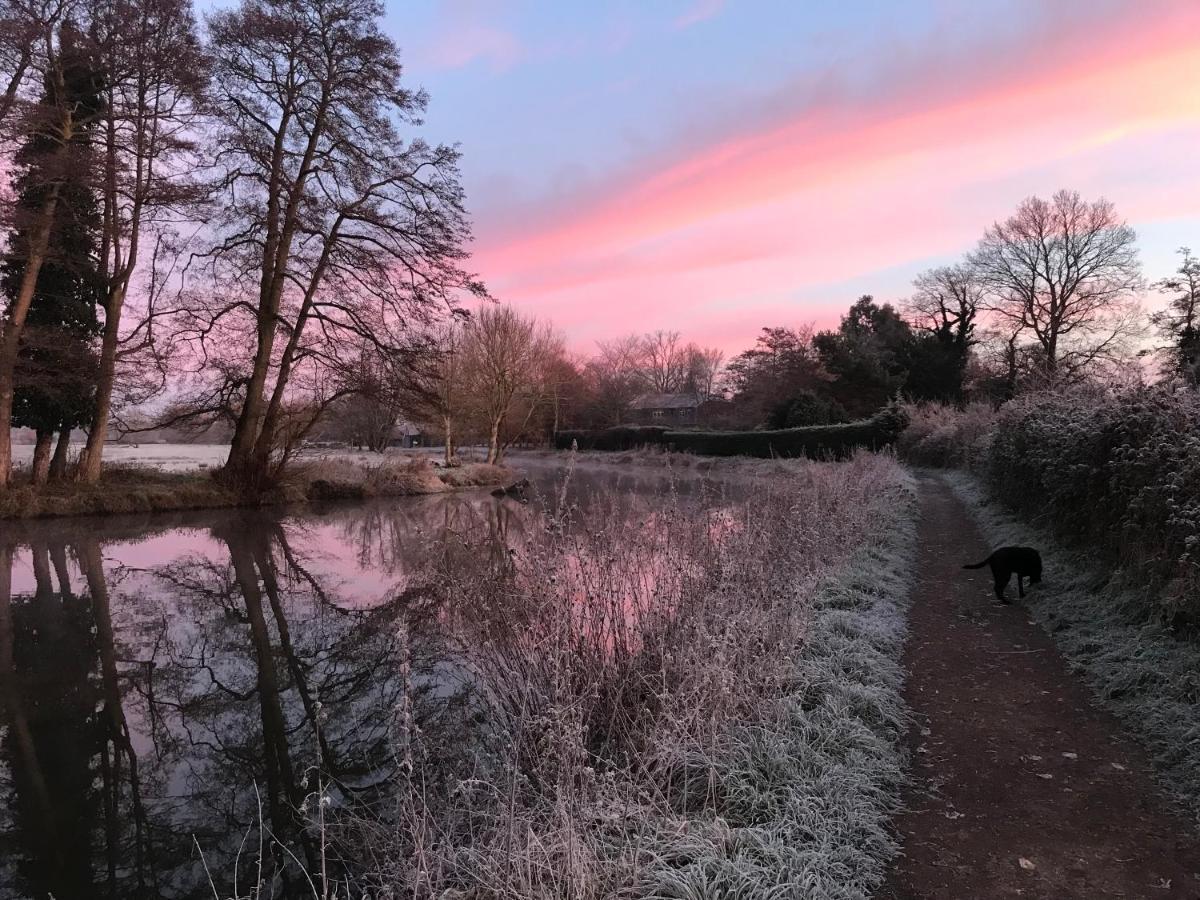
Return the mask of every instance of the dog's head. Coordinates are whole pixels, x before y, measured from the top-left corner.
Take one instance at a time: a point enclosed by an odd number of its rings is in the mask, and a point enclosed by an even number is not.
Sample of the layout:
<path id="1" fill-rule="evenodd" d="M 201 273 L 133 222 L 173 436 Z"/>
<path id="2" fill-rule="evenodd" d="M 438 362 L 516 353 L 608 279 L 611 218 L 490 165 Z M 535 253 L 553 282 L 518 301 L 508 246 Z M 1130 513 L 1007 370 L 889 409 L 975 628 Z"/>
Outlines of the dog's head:
<path id="1" fill-rule="evenodd" d="M 1042 579 L 1042 562 L 1039 554 L 1035 558 L 1035 562 L 1033 572 L 1030 578 L 1032 583 L 1040 583 Z"/>

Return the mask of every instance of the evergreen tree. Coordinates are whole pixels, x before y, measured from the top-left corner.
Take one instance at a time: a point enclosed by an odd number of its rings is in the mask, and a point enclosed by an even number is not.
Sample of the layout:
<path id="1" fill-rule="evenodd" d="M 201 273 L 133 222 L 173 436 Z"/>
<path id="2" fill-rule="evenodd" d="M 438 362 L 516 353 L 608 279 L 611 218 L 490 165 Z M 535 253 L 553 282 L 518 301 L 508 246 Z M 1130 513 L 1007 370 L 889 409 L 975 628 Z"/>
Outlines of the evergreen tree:
<path id="1" fill-rule="evenodd" d="M 1171 296 L 1167 308 L 1152 316 L 1153 323 L 1163 336 L 1170 340 L 1168 374 L 1177 376 L 1193 385 L 1200 385 L 1200 260 L 1193 256 L 1189 247 L 1178 250 L 1183 259 L 1175 274 L 1157 283 L 1160 291 Z"/>
<path id="2" fill-rule="evenodd" d="M 98 268 L 97 236 L 102 225 L 91 181 L 91 127 L 101 108 L 101 79 L 84 37 L 70 21 L 61 28 L 62 87 L 46 79 L 46 107 L 63 103 L 73 106 L 81 126 L 72 133 L 71 165 L 65 170 L 53 169 L 55 133 L 34 127 L 14 159 L 21 170 L 16 182 L 18 211 L 39 210 L 56 180 L 59 192 L 50 234 L 47 257 L 40 269 L 21 341 L 16 373 L 12 425 L 36 430 L 39 444 L 35 456 L 35 481 L 46 479 L 50 443 L 55 432 L 62 435 L 60 456 L 65 457 L 66 439 L 72 429 L 88 422 L 93 410 L 96 374 L 95 340 L 101 330 L 97 309 L 103 298 L 103 280 Z M 10 253 L 0 269 L 0 286 L 11 303 L 24 275 L 26 260 L 19 251 Z M 25 230 L 31 217 L 17 217 L 18 224 L 8 244 L 15 249 L 30 246 Z M 65 97 L 52 96 L 61 89 Z"/>
<path id="3" fill-rule="evenodd" d="M 869 416 L 882 407 L 904 387 L 911 366 L 914 338 L 910 327 L 890 304 L 878 304 L 867 294 L 853 304 L 836 331 L 821 332 L 814 337 L 813 344 L 825 368 L 833 378 L 831 389 L 833 399 L 854 418 Z"/>

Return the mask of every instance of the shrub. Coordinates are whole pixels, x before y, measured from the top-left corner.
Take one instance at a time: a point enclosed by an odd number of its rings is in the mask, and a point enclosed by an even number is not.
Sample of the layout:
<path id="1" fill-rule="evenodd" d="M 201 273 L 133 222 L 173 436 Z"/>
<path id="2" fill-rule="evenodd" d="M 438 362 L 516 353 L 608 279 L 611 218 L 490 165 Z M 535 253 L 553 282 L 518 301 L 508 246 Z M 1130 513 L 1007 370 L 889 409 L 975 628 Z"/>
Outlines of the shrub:
<path id="1" fill-rule="evenodd" d="M 985 478 L 994 495 L 1011 508 L 1046 526 L 1069 544 L 1086 547 L 1126 570 L 1126 574 L 1157 596 L 1161 613 L 1195 623 L 1200 619 L 1200 393 L 1160 386 L 1115 392 L 1081 391 L 1035 394 L 1012 402 L 1004 408 L 989 448 Z"/>
<path id="2" fill-rule="evenodd" d="M 904 460 L 916 465 L 946 468 L 978 469 L 986 459 L 987 451 L 999 414 L 990 404 L 980 403 L 970 404 L 964 409 L 941 403 L 905 404 L 910 423 L 897 440 L 897 451 Z"/>
<path id="3" fill-rule="evenodd" d="M 379 496 L 399 495 L 403 496 L 438 493 L 446 490 L 446 485 L 432 465 L 431 460 L 424 458 L 417 458 L 391 462 L 385 462 L 377 466 L 370 467 L 365 470 L 365 486 L 368 494 Z"/>
<path id="4" fill-rule="evenodd" d="M 766 425 L 773 429 L 791 428 L 845 423 L 849 418 L 844 409 L 837 401 L 810 391 L 801 391 L 794 396 L 778 404 L 769 412 Z"/>

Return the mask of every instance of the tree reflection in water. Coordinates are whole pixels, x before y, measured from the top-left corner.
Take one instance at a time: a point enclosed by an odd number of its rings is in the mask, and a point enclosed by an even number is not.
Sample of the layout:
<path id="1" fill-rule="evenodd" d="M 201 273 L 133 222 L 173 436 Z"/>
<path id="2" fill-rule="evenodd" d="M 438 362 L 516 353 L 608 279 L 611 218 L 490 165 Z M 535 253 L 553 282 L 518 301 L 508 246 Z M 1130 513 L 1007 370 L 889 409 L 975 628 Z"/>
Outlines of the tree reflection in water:
<path id="1" fill-rule="evenodd" d="M 340 863 L 340 812 L 388 818 L 397 779 L 408 775 L 415 735 L 424 755 L 442 758 L 448 784 L 424 786 L 438 794 L 487 757 L 479 679 L 464 641 L 479 641 L 479 624 L 492 615 L 469 596 L 448 596 L 446 587 L 464 565 L 495 579 L 511 578 L 510 554 L 525 545 L 530 527 L 543 527 L 538 508 L 474 493 L 338 509 L 297 519 L 254 510 L 147 519 L 22 523 L 0 537 L 0 897 L 212 897 L 210 876 L 220 896 L 261 890 L 261 896 L 313 896 L 308 874 L 326 869 L 333 880 L 348 874 Z M 321 790 L 327 798 L 329 828 L 322 835 L 312 825 Z M 634 516 L 644 511 L 644 502 L 631 492 L 621 498 Z M 572 501 L 586 503 L 586 483 Z"/>

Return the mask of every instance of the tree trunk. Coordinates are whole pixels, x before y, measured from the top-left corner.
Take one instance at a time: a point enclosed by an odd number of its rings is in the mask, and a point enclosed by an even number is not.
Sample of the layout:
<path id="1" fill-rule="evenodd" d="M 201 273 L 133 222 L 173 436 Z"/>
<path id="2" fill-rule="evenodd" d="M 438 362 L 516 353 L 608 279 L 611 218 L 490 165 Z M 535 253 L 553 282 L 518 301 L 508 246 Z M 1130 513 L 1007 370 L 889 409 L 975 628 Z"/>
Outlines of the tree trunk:
<path id="1" fill-rule="evenodd" d="M 500 441 L 500 431 L 502 420 L 498 418 L 492 421 L 490 432 L 488 453 L 486 461 L 490 464 L 499 464 L 501 458 L 502 452 Z"/>
<path id="2" fill-rule="evenodd" d="M 56 209 L 59 187 L 56 182 L 51 188 L 42 210 L 40 218 L 31 238 L 26 266 L 17 294 L 10 307 L 0 335 L 0 490 L 9 486 L 11 479 L 11 423 L 15 386 L 15 369 L 24 325 L 47 249 L 51 227 Z"/>
<path id="3" fill-rule="evenodd" d="M 274 339 L 274 316 L 265 325 L 261 315 L 259 321 L 258 348 L 244 403 L 236 424 L 228 458 L 222 474 L 228 483 L 237 487 L 249 487 L 258 480 L 252 473 L 255 444 L 258 438 L 264 412 L 264 391 Z"/>
<path id="4" fill-rule="evenodd" d="M 64 428 L 60 433 L 59 437 L 50 466 L 49 476 L 51 481 L 60 481 L 65 479 L 67 474 L 67 467 L 69 456 L 70 428 Z"/>
<path id="5" fill-rule="evenodd" d="M 35 485 L 44 485 L 48 479 L 53 436 L 53 432 L 40 430 L 37 433 L 31 472 L 31 482 Z"/>
<path id="6" fill-rule="evenodd" d="M 446 466 L 450 466 L 454 457 L 453 444 L 452 417 L 448 416 L 443 417 L 445 435 L 444 448 L 444 462 Z"/>
<path id="7" fill-rule="evenodd" d="M 96 401 L 85 449 L 81 453 L 77 474 L 78 481 L 91 484 L 98 482 L 101 473 L 103 450 L 110 418 L 112 393 L 115 382 L 115 365 L 119 341 L 118 329 L 125 291 L 121 288 L 109 297 L 105 309 L 105 322 L 97 380 Z"/>

